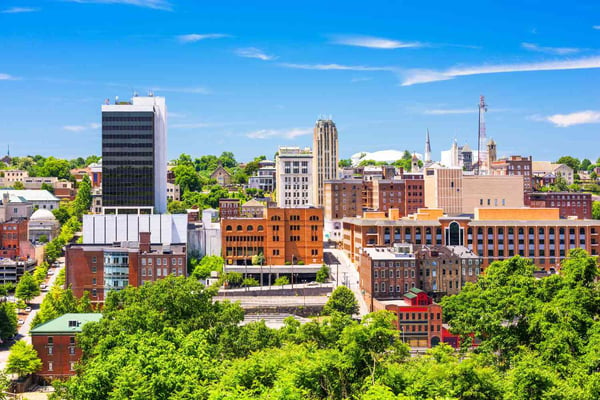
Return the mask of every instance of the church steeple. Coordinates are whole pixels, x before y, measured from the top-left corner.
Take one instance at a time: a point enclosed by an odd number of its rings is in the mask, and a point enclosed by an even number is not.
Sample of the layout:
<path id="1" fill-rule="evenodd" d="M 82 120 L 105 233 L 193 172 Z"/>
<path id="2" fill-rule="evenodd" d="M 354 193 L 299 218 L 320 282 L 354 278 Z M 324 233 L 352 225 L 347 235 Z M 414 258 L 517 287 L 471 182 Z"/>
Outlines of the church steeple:
<path id="1" fill-rule="evenodd" d="M 424 157 L 424 163 L 430 163 L 431 161 L 431 148 L 430 141 L 429 130 L 427 129 L 425 146 Z"/>

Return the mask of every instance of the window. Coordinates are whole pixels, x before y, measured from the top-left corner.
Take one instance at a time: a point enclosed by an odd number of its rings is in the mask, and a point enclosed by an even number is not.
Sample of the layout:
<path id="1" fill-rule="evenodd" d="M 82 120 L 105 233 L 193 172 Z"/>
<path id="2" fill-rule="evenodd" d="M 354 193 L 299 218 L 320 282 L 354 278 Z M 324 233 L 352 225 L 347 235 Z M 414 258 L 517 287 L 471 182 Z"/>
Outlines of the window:
<path id="1" fill-rule="evenodd" d="M 97 271 L 97 267 L 96 266 L 92 266 L 91 268 L 91 272 L 94 273 L 98 272 Z"/>
<path id="2" fill-rule="evenodd" d="M 97 262 L 97 258 L 98 257 L 94 256 L 92 258 L 92 263 L 96 263 Z"/>
<path id="3" fill-rule="evenodd" d="M 92 278 L 92 285 L 96 285 L 97 283 L 97 279 L 96 278 Z"/>
<path id="4" fill-rule="evenodd" d="M 48 362 L 48 371 L 53 371 L 53 362 Z"/>
<path id="5" fill-rule="evenodd" d="M 48 353 L 48 355 L 53 355 L 53 346 L 49 346 L 47 347 Z"/>
<path id="6" fill-rule="evenodd" d="M 97 289 L 92 289 L 92 297 L 97 297 Z"/>
<path id="7" fill-rule="evenodd" d="M 69 354 L 71 355 L 75 355 L 75 347 L 73 346 L 69 346 Z"/>
<path id="8" fill-rule="evenodd" d="M 146 264 L 146 259 L 144 258 L 141 259 L 142 266 L 145 266 Z"/>
<path id="9" fill-rule="evenodd" d="M 157 258 L 156 263 L 157 266 L 161 266 L 161 258 Z"/>
<path id="10" fill-rule="evenodd" d="M 75 362 L 70 362 L 70 370 L 73 371 L 75 370 Z"/>
<path id="11" fill-rule="evenodd" d="M 50 345 L 54 344 L 53 343 L 53 337 L 49 336 L 47 339 L 47 343 Z"/>
<path id="12" fill-rule="evenodd" d="M 157 268 L 157 277 L 160 277 L 161 275 L 161 268 Z"/>

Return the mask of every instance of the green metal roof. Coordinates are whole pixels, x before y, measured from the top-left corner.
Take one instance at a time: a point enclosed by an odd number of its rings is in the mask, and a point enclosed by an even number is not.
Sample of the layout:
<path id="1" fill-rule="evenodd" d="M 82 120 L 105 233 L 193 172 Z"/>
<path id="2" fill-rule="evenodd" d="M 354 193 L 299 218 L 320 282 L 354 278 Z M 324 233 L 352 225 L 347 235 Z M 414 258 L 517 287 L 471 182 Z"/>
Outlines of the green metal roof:
<path id="1" fill-rule="evenodd" d="M 404 294 L 404 297 L 409 299 L 413 299 L 413 298 L 417 297 L 417 295 L 413 293 L 409 292 L 408 292 Z"/>
<path id="2" fill-rule="evenodd" d="M 412 292 L 416 294 L 421 293 L 424 291 L 420 289 L 415 287 L 416 288 L 412 288 L 411 287 L 410 292 Z"/>
<path id="3" fill-rule="evenodd" d="M 30 335 L 61 334 L 72 334 L 81 332 L 84 325 L 88 322 L 97 322 L 101 319 L 102 315 L 101 313 L 67 313 L 53 320 L 49 321 L 34 328 L 30 331 Z"/>

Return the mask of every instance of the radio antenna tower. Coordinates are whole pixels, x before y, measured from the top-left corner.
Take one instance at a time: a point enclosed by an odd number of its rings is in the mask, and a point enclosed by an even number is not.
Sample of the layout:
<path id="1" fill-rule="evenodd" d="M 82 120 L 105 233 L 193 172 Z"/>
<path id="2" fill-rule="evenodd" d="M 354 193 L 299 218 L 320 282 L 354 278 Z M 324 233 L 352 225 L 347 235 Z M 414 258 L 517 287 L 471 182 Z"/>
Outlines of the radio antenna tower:
<path id="1" fill-rule="evenodd" d="M 483 95 L 481 95 L 479 105 L 478 141 L 478 157 L 476 173 L 477 175 L 481 174 L 483 164 L 487 165 L 488 159 L 487 149 L 482 150 L 482 146 L 486 147 L 486 136 L 485 117 L 484 115 L 487 111 L 488 106 L 485 102 L 485 99 Z"/>

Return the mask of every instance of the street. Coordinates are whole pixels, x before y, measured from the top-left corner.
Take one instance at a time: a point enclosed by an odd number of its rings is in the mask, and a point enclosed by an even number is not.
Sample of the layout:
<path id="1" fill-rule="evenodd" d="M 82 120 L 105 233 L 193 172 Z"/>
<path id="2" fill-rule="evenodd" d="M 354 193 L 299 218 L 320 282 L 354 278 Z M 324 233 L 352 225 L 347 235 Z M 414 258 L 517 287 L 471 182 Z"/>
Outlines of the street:
<path id="1" fill-rule="evenodd" d="M 17 317 L 24 320 L 23 325 L 18 325 L 18 332 L 14 339 L 19 340 L 23 340 L 31 344 L 31 339 L 29 332 L 31 328 L 31 324 L 34 318 L 37 313 L 44 298 L 49 292 L 51 287 L 53 286 L 57 276 L 64 266 L 64 257 L 61 257 L 56 261 L 60 263 L 60 267 L 52 267 L 48 270 L 53 272 L 53 274 L 48 276 L 44 283 L 48 287 L 28 303 L 32 310 L 31 312 L 27 313 L 23 310 L 21 310 Z M 0 347 L 0 369 L 3 370 L 6 366 L 10 350 L 10 346 L 15 343 L 12 341 L 7 341 L 7 343 L 2 344 Z"/>
<path id="2" fill-rule="evenodd" d="M 368 313 L 368 308 L 363 296 L 359 287 L 359 276 L 358 271 L 354 265 L 348 258 L 343 250 L 337 249 L 324 249 L 324 257 L 331 270 L 331 275 L 338 286 L 339 285 L 345 285 L 352 290 L 359 303 L 359 315 L 361 318 Z"/>

